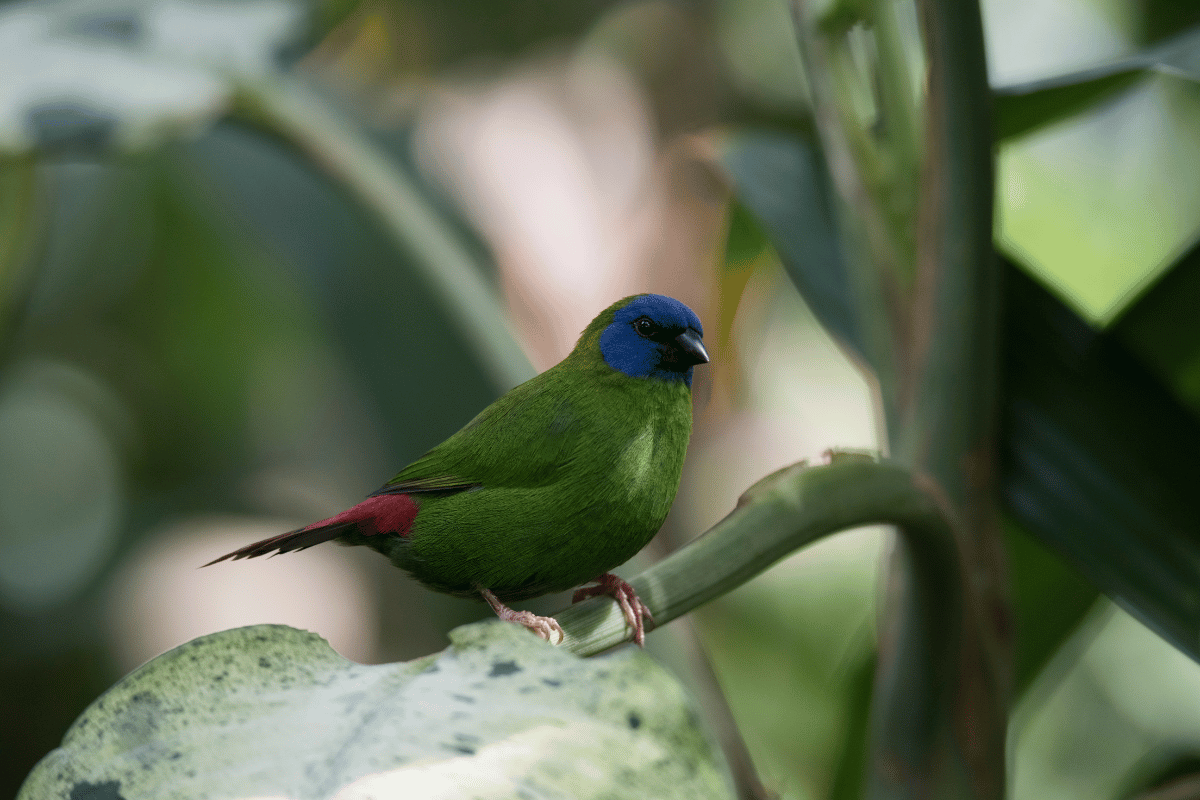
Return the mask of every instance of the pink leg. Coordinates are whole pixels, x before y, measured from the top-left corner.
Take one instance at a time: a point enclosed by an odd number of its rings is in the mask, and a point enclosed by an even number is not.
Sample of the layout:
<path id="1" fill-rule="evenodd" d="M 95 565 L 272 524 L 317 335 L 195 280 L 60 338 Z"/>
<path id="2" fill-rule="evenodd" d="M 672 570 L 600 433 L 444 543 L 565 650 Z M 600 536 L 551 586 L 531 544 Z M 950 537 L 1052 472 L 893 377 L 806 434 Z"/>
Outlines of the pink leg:
<path id="1" fill-rule="evenodd" d="M 506 606 L 488 589 L 481 587 L 477 587 L 483 597 L 501 620 L 515 622 L 522 625 L 546 640 L 551 641 L 552 634 L 557 633 L 558 640 L 556 644 L 561 644 L 565 636 L 563 629 L 554 618 L 535 615 L 528 611 L 517 611 Z"/>
<path id="2" fill-rule="evenodd" d="M 609 595 L 615 598 L 623 613 L 627 624 L 634 632 L 634 642 L 640 646 L 644 646 L 645 631 L 644 620 L 654 621 L 649 608 L 641 600 L 631 585 L 612 573 L 606 573 L 595 579 L 597 586 L 588 586 L 576 590 L 572 602 L 577 602 L 593 596 Z"/>

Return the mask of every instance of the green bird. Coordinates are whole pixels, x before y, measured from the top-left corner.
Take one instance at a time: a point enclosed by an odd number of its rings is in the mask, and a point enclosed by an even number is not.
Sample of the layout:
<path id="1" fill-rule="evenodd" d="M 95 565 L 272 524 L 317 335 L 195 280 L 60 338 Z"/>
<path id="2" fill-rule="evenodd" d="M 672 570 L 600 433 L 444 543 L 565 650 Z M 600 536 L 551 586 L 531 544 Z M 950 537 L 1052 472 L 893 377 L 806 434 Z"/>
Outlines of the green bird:
<path id="1" fill-rule="evenodd" d="M 362 502 L 333 517 L 248 545 L 209 563 L 300 550 L 330 540 L 372 547 L 430 588 L 453 595 L 483 597 L 502 619 L 522 624 L 548 640 L 565 635 L 555 619 L 509 608 L 504 604 L 591 583 L 575 592 L 574 601 L 606 593 L 616 598 L 639 646 L 644 643 L 644 620 L 653 618 L 630 584 L 609 572 L 641 550 L 661 527 L 676 495 L 691 430 L 691 384 L 694 365 L 708 362 L 700 319 L 682 302 L 662 295 L 640 294 L 616 302 L 587 325 L 572 352 L 559 363 L 509 392 Z"/>

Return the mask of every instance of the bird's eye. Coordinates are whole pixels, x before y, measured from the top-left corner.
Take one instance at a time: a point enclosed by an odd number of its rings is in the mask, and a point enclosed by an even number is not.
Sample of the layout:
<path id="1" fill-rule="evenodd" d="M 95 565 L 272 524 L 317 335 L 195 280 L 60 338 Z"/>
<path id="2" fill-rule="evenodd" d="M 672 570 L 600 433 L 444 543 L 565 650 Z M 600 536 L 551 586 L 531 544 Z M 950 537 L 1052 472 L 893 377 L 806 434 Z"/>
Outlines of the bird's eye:
<path id="1" fill-rule="evenodd" d="M 658 331 L 658 326 L 653 323 L 648 317 L 639 317 L 633 324 L 635 331 L 641 336 L 648 338 Z"/>

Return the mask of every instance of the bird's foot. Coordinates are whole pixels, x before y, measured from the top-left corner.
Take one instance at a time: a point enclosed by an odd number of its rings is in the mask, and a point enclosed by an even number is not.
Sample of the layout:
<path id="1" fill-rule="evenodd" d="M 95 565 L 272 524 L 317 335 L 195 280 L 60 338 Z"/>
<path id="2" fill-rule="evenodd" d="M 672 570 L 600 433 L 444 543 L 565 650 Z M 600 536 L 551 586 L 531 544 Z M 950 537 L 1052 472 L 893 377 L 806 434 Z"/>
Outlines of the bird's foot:
<path id="1" fill-rule="evenodd" d="M 578 589 L 574 594 L 572 602 L 576 603 L 593 596 L 610 595 L 617 601 L 623 613 L 626 623 L 634 632 L 634 642 L 640 646 L 644 646 L 645 631 L 644 620 L 654 621 L 649 607 L 640 599 L 632 586 L 621 578 L 611 573 L 606 573 L 595 579 L 596 586 L 589 586 Z"/>
<path id="2" fill-rule="evenodd" d="M 565 633 L 559 623 L 553 617 L 539 616 L 527 611 L 517 611 L 505 605 L 488 589 L 479 586 L 480 593 L 501 620 L 517 623 L 532 631 L 547 641 L 553 642 L 552 635 L 557 634 L 557 644 L 561 644 L 565 637 Z"/>

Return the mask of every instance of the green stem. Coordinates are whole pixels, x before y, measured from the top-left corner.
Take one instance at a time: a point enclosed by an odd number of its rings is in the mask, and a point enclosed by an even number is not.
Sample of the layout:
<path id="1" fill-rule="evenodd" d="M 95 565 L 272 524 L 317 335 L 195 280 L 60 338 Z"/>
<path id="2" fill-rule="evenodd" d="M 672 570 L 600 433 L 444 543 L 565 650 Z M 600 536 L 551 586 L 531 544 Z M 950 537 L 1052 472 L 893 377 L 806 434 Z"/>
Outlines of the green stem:
<path id="1" fill-rule="evenodd" d="M 875 0 L 872 10 L 873 28 L 878 60 L 876 72 L 882 125 L 880 135 L 886 143 L 886 177 L 878 190 L 897 250 L 907 255 L 897 266 L 902 270 L 895 275 L 898 289 L 906 293 L 911 291 L 916 271 L 916 227 L 918 192 L 913 189 L 919 185 L 922 150 L 922 135 L 919 107 L 910 78 L 910 66 L 898 17 L 899 2 L 895 0 Z"/>
<path id="2" fill-rule="evenodd" d="M 283 138 L 306 156 L 377 219 L 396 246 L 409 254 L 417 271 L 480 358 L 498 391 L 507 391 L 536 373 L 516 339 L 497 295 L 481 269 L 446 222 L 417 189 L 410 177 L 357 126 L 296 79 L 282 76 L 240 86 L 234 114 Z"/>
<path id="3" fill-rule="evenodd" d="M 863 91 L 843 33 L 828 34 L 812 15 L 807 0 L 793 0 L 791 5 L 798 44 L 811 91 L 814 118 L 838 200 L 837 222 L 856 313 L 856 323 L 861 332 L 864 356 L 875 372 L 884 418 L 890 422 L 898 412 L 899 371 L 904 358 L 901 348 L 904 342 L 905 319 L 896 277 L 908 271 L 902 265 L 911 260 L 911 254 L 899 252 L 883 189 L 886 171 L 880 153 L 869 131 L 863 128 L 853 106 L 856 93 Z"/>
<path id="4" fill-rule="evenodd" d="M 798 33 L 826 157 L 842 199 L 842 225 L 861 316 L 872 353 L 895 356 L 876 361 L 892 455 L 907 465 L 955 523 L 956 553 L 918 547 L 906 536 L 893 562 L 887 622 L 880 642 L 866 796 L 873 798 L 973 797 L 996 798 L 1003 796 L 1005 715 L 1009 638 L 1003 552 L 995 519 L 993 439 L 997 365 L 998 271 L 992 257 L 992 134 L 982 26 L 976 0 L 919 0 L 927 75 L 923 123 L 912 120 L 900 70 L 907 70 L 888 0 L 876 3 L 882 121 L 882 133 L 847 110 L 858 82 L 844 51 L 851 21 L 843 17 L 821 21 L 805 15 L 806 0 L 793 0 Z M 917 143 L 922 147 L 919 185 L 909 172 Z"/>
<path id="5" fill-rule="evenodd" d="M 993 175 L 991 109 L 979 9 L 974 0 L 923 0 L 921 6 L 929 69 L 926 115 L 927 147 L 923 166 L 917 259 L 918 283 L 915 297 L 911 376 L 906 406 L 906 451 L 936 477 L 957 505 L 966 501 L 972 482 L 972 470 L 963 468 L 966 455 L 989 455 L 994 426 L 998 347 L 999 269 L 992 250 Z"/>
<path id="6" fill-rule="evenodd" d="M 901 4 L 895 0 L 875 0 L 872 9 L 876 45 L 878 50 L 878 64 L 877 77 L 881 108 L 890 159 L 895 165 L 893 184 L 912 185 L 918 175 L 922 150 L 922 133 L 919 106 L 910 75 L 910 64 L 898 12 Z"/>
<path id="7" fill-rule="evenodd" d="M 868 798 L 967 797 L 998 800 L 1004 793 L 1006 715 L 1010 637 L 1003 550 L 996 518 L 994 437 L 998 340 L 999 270 L 992 253 L 992 131 L 983 34 L 976 0 L 919 0 L 928 79 L 916 260 L 917 276 L 911 307 L 912 327 L 897 424 L 891 429 L 892 453 L 930 481 L 930 489 L 956 521 L 961 562 L 947 564 L 943 575 L 915 558 L 898 558 L 893 571 L 894 602 L 882 646 L 872 729 L 874 750 L 868 780 Z M 921 643 L 933 626 L 949 624 L 955 631 L 953 649 L 939 655 L 931 642 Z M 947 620 L 939 594 L 952 590 L 962 603 L 954 619 Z"/>
<path id="8" fill-rule="evenodd" d="M 834 454 L 829 465 L 808 468 L 802 463 L 770 475 L 748 490 L 734 511 L 701 536 L 630 581 L 654 615 L 655 625 L 662 625 L 743 584 L 794 551 L 832 533 L 868 524 L 896 524 L 914 551 L 924 554 L 925 559 L 937 563 L 955 559 L 954 537 L 937 504 L 916 484 L 908 471 L 896 463 L 860 455 Z M 593 655 L 632 638 L 614 601 L 607 598 L 594 598 L 571 607 L 555 615 L 567 634 L 563 647 L 581 655 Z"/>

